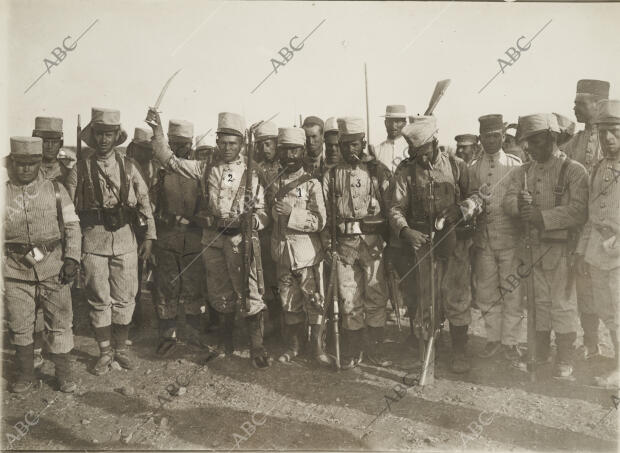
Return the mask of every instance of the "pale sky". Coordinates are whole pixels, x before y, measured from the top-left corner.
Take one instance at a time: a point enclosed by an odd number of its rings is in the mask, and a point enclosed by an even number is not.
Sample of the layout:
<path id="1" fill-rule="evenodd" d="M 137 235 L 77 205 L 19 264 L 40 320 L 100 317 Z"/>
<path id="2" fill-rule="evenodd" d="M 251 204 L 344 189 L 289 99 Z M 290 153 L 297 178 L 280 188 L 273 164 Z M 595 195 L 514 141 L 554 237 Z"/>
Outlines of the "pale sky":
<path id="1" fill-rule="evenodd" d="M 611 81 L 611 98 L 619 98 L 620 42 L 618 35 L 620 4 L 413 2 L 215 2 L 184 0 L 167 1 L 5 0 L 0 7 L 4 37 L 0 50 L 5 75 L 0 82 L 5 101 L 0 108 L 5 121 L 0 126 L 7 137 L 1 154 L 8 154 L 9 135 L 31 135 L 35 115 L 61 116 L 64 120 L 66 145 L 75 145 L 76 114 L 81 113 L 83 126 L 89 121 L 91 106 L 119 108 L 123 125 L 131 138 L 135 126 L 143 126 L 147 107 L 153 105 L 165 81 L 178 69 L 183 69 L 170 86 L 160 108 L 164 122 L 176 117 L 194 122 L 196 135 L 216 128 L 218 111 L 239 112 L 251 123 L 278 114 L 274 121 L 280 126 L 293 126 L 301 115 L 365 117 L 363 63 L 368 65 L 372 144 L 386 138 L 382 117 L 386 104 L 405 103 L 412 114 L 423 114 L 436 81 L 451 78 L 451 85 L 436 110 L 442 144 L 454 145 L 453 138 L 458 133 L 477 133 L 479 115 L 502 112 L 506 121 L 515 122 L 518 115 L 554 111 L 574 118 L 572 109 L 576 83 L 579 78 L 596 78 Z M 479 94 L 479 90 L 500 70 L 498 58 L 508 59 L 504 52 L 521 38 L 522 45 L 549 22 L 518 60 Z M 296 35 L 295 46 L 324 20 L 293 57 L 251 95 L 251 91 L 273 70 L 271 58 L 282 60 L 278 53 Z M 92 27 L 58 65 L 53 67 L 25 94 L 26 89 L 46 70 L 44 58 L 55 60 L 51 53 L 69 35 L 68 46 L 94 22 Z"/>

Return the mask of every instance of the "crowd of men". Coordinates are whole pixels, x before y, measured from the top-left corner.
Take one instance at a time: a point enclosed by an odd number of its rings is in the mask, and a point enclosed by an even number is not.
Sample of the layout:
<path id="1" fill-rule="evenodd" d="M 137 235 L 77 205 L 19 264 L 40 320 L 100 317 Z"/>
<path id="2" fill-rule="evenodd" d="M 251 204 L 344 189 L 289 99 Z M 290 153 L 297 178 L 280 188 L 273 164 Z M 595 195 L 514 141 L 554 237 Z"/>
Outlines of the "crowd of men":
<path id="1" fill-rule="evenodd" d="M 193 123 L 170 119 L 166 136 L 158 111 L 149 108 L 147 122 L 152 130 L 138 127 L 125 154 L 116 149 L 127 140 L 118 110 L 95 108 L 80 138 L 91 150 L 77 153 L 63 145 L 62 118 L 37 117 L 32 137 L 12 137 L 7 169 L 4 252 L 4 304 L 11 342 L 15 348 L 16 377 L 10 390 L 23 393 L 31 388 L 43 348 L 53 362 L 60 391 L 73 392 L 77 387 L 68 354 L 73 348 L 71 286 L 79 276 L 90 308 L 90 321 L 100 354 L 90 370 L 97 376 L 109 371 L 114 360 L 126 370 L 136 367 L 127 339 L 143 274 L 153 269 L 153 299 L 159 323 L 158 355 L 170 356 L 178 343 L 180 313 L 184 313 L 186 341 L 208 349 L 200 316 L 210 313 L 212 322 L 217 320 L 218 346 L 212 353 L 224 359 L 234 353 L 233 332 L 241 318 L 247 327 L 252 365 L 263 370 L 273 363 L 263 344 L 266 312 L 272 326 L 280 327 L 285 349 L 277 360 L 286 364 L 306 349 L 318 365 L 332 365 L 334 358 L 326 351 L 326 327 L 336 308 L 341 314 L 342 368 L 349 369 L 364 361 L 383 368 L 392 365 L 383 352 L 389 301 L 404 300 L 413 333 L 416 316 L 423 320 L 436 299 L 435 316 L 449 327 L 452 349 L 450 371 L 463 374 L 471 367 L 466 348 L 473 307 L 480 308 L 488 341 L 479 356 L 487 358 L 500 354 L 524 370 L 525 278 L 534 285 L 536 356 L 529 358 L 542 366 L 551 362 L 552 331 L 557 349 L 552 373 L 556 378 L 569 378 L 573 372 L 579 323 L 584 333 L 581 351 L 587 360 L 599 356 L 599 319 L 608 327 L 616 357 L 607 374 L 596 378 L 599 385 L 618 385 L 618 311 L 620 293 L 620 100 L 609 100 L 609 83 L 597 80 L 578 81 L 574 112 L 586 129 L 574 135 L 575 123 L 558 114 L 521 115 L 516 124 L 507 124 L 499 113 L 479 117 L 479 132 L 457 135 L 455 154 L 439 146 L 437 118 L 430 116 L 410 116 L 403 105 L 387 105 L 385 116 L 387 139 L 375 147 L 367 143 L 364 121 L 358 117 L 330 118 L 306 117 L 301 127 L 277 127 L 271 120 L 247 127 L 241 114 L 219 113 L 216 147 L 205 146 L 203 136 L 194 141 Z M 247 173 L 251 142 L 257 168 Z M 251 224 L 250 241 L 244 241 L 244 218 Z M 524 243 L 535 257 L 527 267 Z M 329 294 L 336 295 L 338 307 L 331 306 Z M 411 347 L 423 341 L 411 334 Z"/>

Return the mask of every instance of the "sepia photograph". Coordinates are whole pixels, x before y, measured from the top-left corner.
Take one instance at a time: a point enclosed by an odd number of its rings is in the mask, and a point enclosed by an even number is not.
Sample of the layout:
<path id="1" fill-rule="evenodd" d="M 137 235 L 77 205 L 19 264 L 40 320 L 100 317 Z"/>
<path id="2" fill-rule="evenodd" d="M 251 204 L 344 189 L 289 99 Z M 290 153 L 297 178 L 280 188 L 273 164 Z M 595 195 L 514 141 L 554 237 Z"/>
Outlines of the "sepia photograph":
<path id="1" fill-rule="evenodd" d="M 0 447 L 2 451 L 212 451 L 617 452 L 620 396 L 620 1 L 457 1 L 3 0 L 0 4 L 1 117 L 0 188 L 2 271 L 0 290 L 2 309 Z"/>

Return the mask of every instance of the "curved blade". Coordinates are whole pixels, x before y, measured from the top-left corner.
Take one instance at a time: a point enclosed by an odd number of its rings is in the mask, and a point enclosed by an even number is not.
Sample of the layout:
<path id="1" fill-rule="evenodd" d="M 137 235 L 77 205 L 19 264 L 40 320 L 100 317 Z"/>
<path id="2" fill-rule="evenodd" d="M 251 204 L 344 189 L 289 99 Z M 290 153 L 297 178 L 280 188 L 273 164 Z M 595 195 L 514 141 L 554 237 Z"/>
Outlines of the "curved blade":
<path id="1" fill-rule="evenodd" d="M 156 110 L 160 105 L 162 100 L 171 82 L 175 77 L 181 70 L 182 69 L 179 69 L 169 78 L 163 87 L 155 104 L 154 107 Z"/>

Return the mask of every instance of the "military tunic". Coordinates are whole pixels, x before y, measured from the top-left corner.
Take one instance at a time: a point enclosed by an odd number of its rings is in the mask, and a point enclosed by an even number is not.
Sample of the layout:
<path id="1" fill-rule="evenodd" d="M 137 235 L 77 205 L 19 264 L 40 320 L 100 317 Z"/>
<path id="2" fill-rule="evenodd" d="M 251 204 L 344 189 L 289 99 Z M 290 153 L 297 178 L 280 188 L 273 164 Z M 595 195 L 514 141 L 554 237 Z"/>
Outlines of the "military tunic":
<path id="1" fill-rule="evenodd" d="M 233 313 L 242 309 L 241 299 L 244 283 L 241 275 L 242 253 L 242 238 L 239 222 L 243 208 L 246 164 L 241 154 L 234 161 L 227 163 L 222 161 L 213 166 L 209 166 L 206 161 L 179 159 L 170 150 L 163 136 L 155 135 L 153 141 L 155 156 L 165 168 L 185 178 L 200 181 L 202 190 L 206 200 L 206 211 L 209 217 L 210 226 L 203 229 L 201 243 L 203 247 L 201 251 L 207 274 L 207 287 L 209 302 L 216 311 L 224 313 Z M 252 316 L 265 309 L 262 293 L 262 279 L 259 283 L 255 258 L 251 262 L 249 283 L 248 312 L 242 311 L 243 316 Z M 256 172 L 252 179 L 252 192 L 255 198 L 253 217 L 259 231 L 269 224 L 269 218 L 265 210 L 264 191 Z"/>
<path id="2" fill-rule="evenodd" d="M 525 268 L 524 263 L 528 262 L 524 248 L 519 246 L 517 255 L 520 263 L 516 270 L 519 278 L 525 278 L 533 271 L 536 302 L 536 330 L 541 331 L 553 330 L 557 333 L 563 334 L 576 332 L 577 306 L 573 270 L 569 268 L 570 244 L 568 240 L 568 229 L 581 227 L 586 222 L 588 189 L 586 172 L 583 166 L 572 160 L 566 169 L 565 186 L 559 206 L 555 206 L 554 189 L 558 183 L 561 166 L 566 157 L 557 148 L 546 163 L 532 161 L 517 168 L 510 173 L 510 182 L 502 204 L 505 214 L 514 217 L 519 217 L 518 197 L 524 186 L 524 179 L 527 174 L 527 187 L 533 198 L 533 203 L 541 212 L 545 230 L 539 231 L 532 225 L 531 234 L 533 257 L 535 264 L 533 270 Z M 524 229 L 522 225 L 519 243 L 522 245 Z"/>
<path id="3" fill-rule="evenodd" d="M 509 176 L 512 170 L 521 165 L 520 158 L 500 150 L 494 154 L 483 153 L 481 158 L 472 162 L 469 168 L 470 193 L 478 193 L 484 201 L 483 212 L 477 219 L 477 224 L 473 239 L 473 247 L 474 258 L 473 263 L 476 286 L 476 301 L 484 318 L 488 342 L 500 342 L 505 345 L 515 345 L 523 341 L 523 332 L 524 328 L 520 286 L 513 289 L 510 280 L 516 272 L 517 263 L 515 256 L 519 234 L 519 223 L 503 211 L 502 202 L 510 181 Z"/>
<path id="4" fill-rule="evenodd" d="M 326 224 L 326 210 L 320 182 L 313 178 L 291 188 L 277 200 L 276 195 L 282 188 L 303 176 L 306 172 L 301 168 L 295 172 L 281 175 L 266 189 L 266 195 L 273 219 L 271 242 L 269 249 L 276 266 L 279 294 L 284 313 L 285 324 L 297 324 L 304 321 L 306 315 L 309 324 L 322 324 L 325 306 L 323 291 L 322 266 L 323 252 L 319 234 Z M 284 201 L 292 206 L 292 211 L 288 217 L 277 214 L 274 205 L 276 201 Z"/>
<path id="5" fill-rule="evenodd" d="M 317 179 L 321 179 L 326 169 L 326 163 L 322 153 L 319 157 L 313 157 L 305 152 L 303 159 L 303 167 L 306 172 L 310 174 Z"/>
<path id="6" fill-rule="evenodd" d="M 10 181 L 6 183 L 5 204 L 5 240 L 3 269 L 5 289 L 4 299 L 7 315 L 11 344 L 26 346 L 32 344 L 36 308 L 41 305 L 45 320 L 44 340 L 46 348 L 49 352 L 58 354 L 70 352 L 73 347 L 72 323 L 73 319 L 71 297 L 69 286 L 61 284 L 58 279 L 64 258 L 71 258 L 80 263 L 81 237 L 79 221 L 70 198 L 63 186 L 59 184 L 60 201 L 64 225 L 64 251 L 61 241 L 61 233 L 57 216 L 57 203 L 53 183 L 40 174 L 34 181 L 26 185 L 17 185 Z M 32 245 L 44 250 L 42 259 L 33 265 L 24 264 L 22 257 Z M 13 248 L 26 248 L 20 251 Z"/>
<path id="7" fill-rule="evenodd" d="M 332 197 L 330 179 L 333 171 L 335 178 L 335 192 L 337 219 L 332 219 L 328 208 L 328 226 L 322 233 L 322 239 L 326 248 L 336 247 L 338 258 L 338 292 L 343 305 L 343 328 L 350 330 L 358 330 L 366 327 L 384 327 L 386 319 L 386 306 L 388 299 L 388 291 L 383 269 L 382 252 L 385 246 L 383 238 L 377 234 L 360 234 L 359 223 L 364 217 L 381 215 L 381 183 L 385 184 L 385 180 L 379 181 L 373 179 L 367 165 L 363 163 L 353 166 L 347 163 L 338 164 L 332 171 L 325 173 L 323 177 L 323 192 L 325 200 L 329 204 Z M 337 221 L 338 239 L 337 245 L 331 244 L 330 224 Z"/>
<path id="8" fill-rule="evenodd" d="M 586 263 L 590 264 L 590 274 L 592 279 L 593 291 L 592 307 L 596 315 L 603 321 L 610 331 L 616 333 L 616 338 L 620 338 L 620 321 L 619 317 L 620 297 L 620 234 L 620 162 L 609 159 L 603 159 L 593 171 L 590 187 L 590 191 L 588 207 L 589 218 L 585 226 L 576 252 L 585 256 Z"/>

